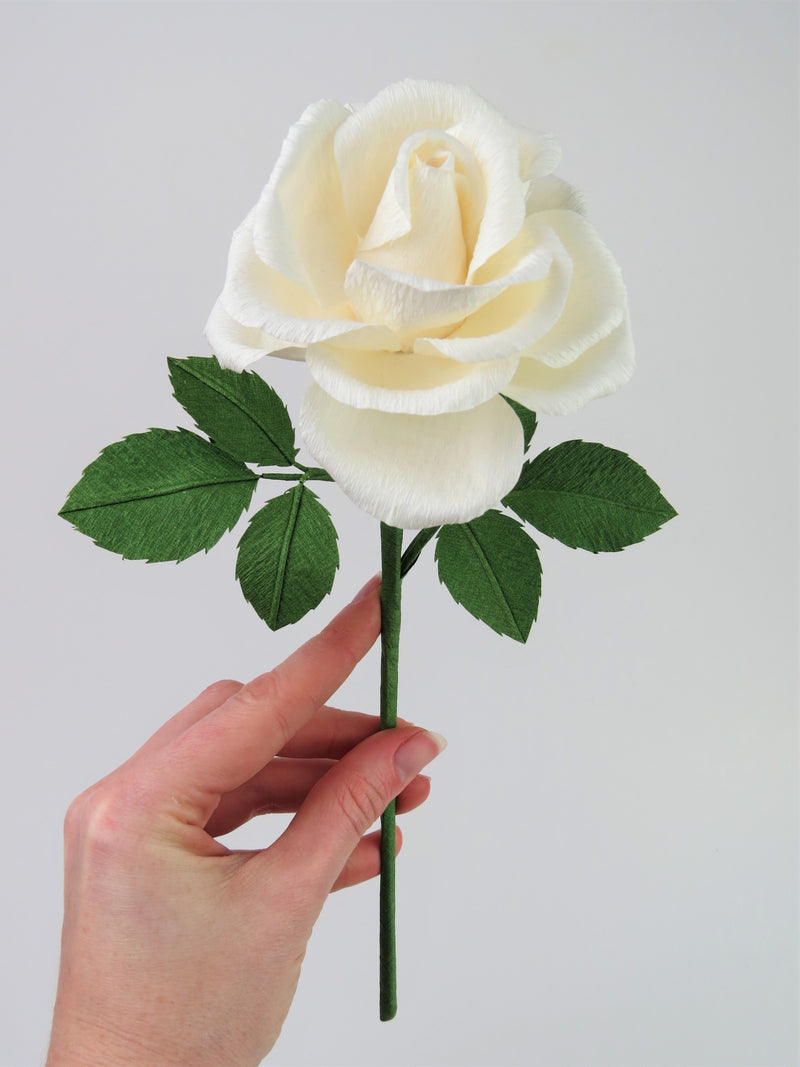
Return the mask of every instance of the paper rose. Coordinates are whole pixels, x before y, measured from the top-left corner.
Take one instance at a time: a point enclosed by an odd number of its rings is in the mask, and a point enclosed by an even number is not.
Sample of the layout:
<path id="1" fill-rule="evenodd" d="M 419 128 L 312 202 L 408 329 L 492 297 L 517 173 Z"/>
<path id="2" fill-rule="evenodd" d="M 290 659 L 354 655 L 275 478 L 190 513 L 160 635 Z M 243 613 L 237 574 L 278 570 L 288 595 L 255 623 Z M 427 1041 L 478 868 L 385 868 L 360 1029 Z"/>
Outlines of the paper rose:
<path id="1" fill-rule="evenodd" d="M 132 560 L 179 561 L 209 549 L 238 524 L 258 493 L 267 490 L 238 542 L 235 574 L 245 599 L 272 631 L 297 622 L 329 595 L 340 563 L 334 518 L 311 486 L 334 479 L 357 505 L 380 520 L 381 606 L 380 729 L 397 726 L 402 584 L 431 541 L 439 582 L 467 612 L 497 633 L 525 643 L 538 616 L 542 582 L 540 549 L 530 530 L 584 552 L 617 552 L 651 535 L 677 514 L 646 470 L 624 452 L 594 442 L 571 440 L 530 453 L 539 413 L 567 413 L 627 382 L 634 366 L 625 290 L 616 263 L 585 218 L 577 192 L 552 173 L 561 155 L 553 140 L 515 127 L 470 90 L 436 83 L 403 82 L 356 109 L 325 100 L 310 107 L 288 134 L 269 184 L 233 238 L 224 288 L 206 327 L 215 356 L 168 359 L 173 396 L 196 427 L 135 433 L 103 449 L 71 491 L 60 514 L 98 545 Z M 380 1019 L 393 1019 L 397 1009 L 395 917 L 395 801 L 381 814 L 379 995 Z M 301 462 L 293 419 L 275 389 L 256 373 L 237 373 L 267 354 L 305 360 L 313 379 L 302 405 L 300 430 L 320 467 Z"/>
<path id="2" fill-rule="evenodd" d="M 257 204 L 233 236 L 224 288 L 207 324 L 207 337 L 221 364 L 240 371 L 266 354 L 305 360 L 313 379 L 301 411 L 301 434 L 310 452 L 358 506 L 391 526 L 413 528 L 469 521 L 499 502 L 518 482 L 524 453 L 522 428 L 503 394 L 540 413 L 566 414 L 626 383 L 634 367 L 625 288 L 616 263 L 586 218 L 576 190 L 553 174 L 561 153 L 551 138 L 515 127 L 470 89 L 438 83 L 406 81 L 387 88 L 366 105 L 352 108 L 327 100 L 311 105 L 288 133 L 274 171 Z"/>

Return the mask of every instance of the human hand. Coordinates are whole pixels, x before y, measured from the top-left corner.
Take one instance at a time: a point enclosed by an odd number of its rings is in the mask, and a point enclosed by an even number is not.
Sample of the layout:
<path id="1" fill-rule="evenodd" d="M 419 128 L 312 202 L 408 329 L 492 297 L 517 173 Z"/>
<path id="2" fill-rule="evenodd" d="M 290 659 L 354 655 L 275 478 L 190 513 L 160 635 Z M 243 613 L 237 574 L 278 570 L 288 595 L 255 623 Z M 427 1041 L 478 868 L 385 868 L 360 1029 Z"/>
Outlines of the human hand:
<path id="1" fill-rule="evenodd" d="M 417 773 L 441 751 L 443 740 L 409 724 L 377 733 L 378 718 L 339 711 L 324 706 L 376 640 L 380 627 L 379 580 L 373 580 L 325 629 L 275 669 L 244 686 L 227 680 L 211 686 L 166 724 L 125 764 L 75 799 L 65 821 L 65 912 L 60 973 L 48 1067 L 133 1064 L 160 1067 L 258 1064 L 276 1040 L 294 994 L 308 938 L 329 891 L 370 879 L 379 872 L 379 834 L 364 835 L 392 797 L 398 796 L 398 811 L 413 809 L 428 796 L 429 782 Z M 216 839 L 259 813 L 296 810 L 292 823 L 275 843 L 261 851 L 232 851 Z"/>

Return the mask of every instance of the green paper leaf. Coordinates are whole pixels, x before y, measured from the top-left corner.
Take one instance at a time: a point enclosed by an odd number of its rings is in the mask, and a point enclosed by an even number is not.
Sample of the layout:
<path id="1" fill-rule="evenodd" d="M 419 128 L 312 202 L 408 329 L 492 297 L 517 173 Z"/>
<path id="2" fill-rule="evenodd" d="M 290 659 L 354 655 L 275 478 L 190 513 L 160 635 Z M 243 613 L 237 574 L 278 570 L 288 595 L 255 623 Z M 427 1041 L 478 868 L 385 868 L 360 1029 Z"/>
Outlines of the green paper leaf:
<path id="1" fill-rule="evenodd" d="M 503 398 L 514 411 L 519 418 L 523 428 L 524 438 L 524 449 L 526 453 L 530 446 L 532 439 L 537 427 L 537 416 L 535 412 L 525 407 L 518 402 L 504 395 Z"/>
<path id="2" fill-rule="evenodd" d="M 302 484 L 270 501 L 253 516 L 239 544 L 236 574 L 245 598 L 273 631 L 296 621 L 318 605 L 331 590 L 339 561 L 336 532 L 327 510 L 307 486 Z"/>
<path id="3" fill-rule="evenodd" d="M 105 448 L 74 487 L 59 514 L 102 547 L 120 554 L 125 558 L 155 561 L 180 561 L 215 544 L 224 533 L 233 527 L 249 504 L 259 477 L 204 439 L 186 430 L 152 429 L 144 433 L 135 434 Z"/>
<path id="4" fill-rule="evenodd" d="M 569 441 L 545 451 L 524 465 L 519 481 L 502 502 L 521 518 L 542 532 L 571 547 L 596 552 L 619 551 L 653 533 L 677 513 L 662 495 L 660 489 L 643 468 L 623 452 L 596 443 Z"/>
<path id="5" fill-rule="evenodd" d="M 198 428 L 207 434 L 218 446 L 236 459 L 268 466 L 292 466 L 297 453 L 294 430 L 287 409 L 278 395 L 258 374 L 221 368 L 215 357 L 191 357 L 184 359 L 169 358 L 168 363 L 175 397 L 194 420 Z"/>
<path id="6" fill-rule="evenodd" d="M 480 517 L 466 524 L 444 526 L 439 533 L 435 552 L 440 578 L 456 601 L 497 632 L 525 643 L 537 614 L 541 590 L 541 566 L 535 542 L 515 519 L 491 509 Z"/>

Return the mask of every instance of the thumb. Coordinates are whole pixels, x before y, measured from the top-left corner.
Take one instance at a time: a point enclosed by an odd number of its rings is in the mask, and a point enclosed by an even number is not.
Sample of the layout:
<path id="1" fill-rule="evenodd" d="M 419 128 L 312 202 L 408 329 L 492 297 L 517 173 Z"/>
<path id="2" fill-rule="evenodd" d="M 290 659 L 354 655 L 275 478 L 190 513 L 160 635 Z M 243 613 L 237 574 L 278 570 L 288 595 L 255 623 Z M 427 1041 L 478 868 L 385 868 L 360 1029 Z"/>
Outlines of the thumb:
<path id="1" fill-rule="evenodd" d="M 418 773 L 444 749 L 447 741 L 440 735 L 414 727 L 404 727 L 379 732 L 362 741 L 328 771 L 312 790 L 273 849 L 286 850 L 289 862 L 295 862 L 303 868 L 304 881 L 326 896 L 359 841 L 387 806 Z"/>

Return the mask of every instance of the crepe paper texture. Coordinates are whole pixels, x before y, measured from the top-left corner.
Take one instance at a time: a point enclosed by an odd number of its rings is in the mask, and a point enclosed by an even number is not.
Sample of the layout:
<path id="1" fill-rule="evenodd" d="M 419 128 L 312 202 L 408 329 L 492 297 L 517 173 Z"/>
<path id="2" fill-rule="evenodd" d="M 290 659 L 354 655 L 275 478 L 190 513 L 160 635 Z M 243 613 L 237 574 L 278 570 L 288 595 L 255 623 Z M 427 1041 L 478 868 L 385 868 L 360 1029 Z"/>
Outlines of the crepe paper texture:
<path id="1" fill-rule="evenodd" d="M 551 136 L 517 127 L 468 87 L 409 80 L 388 87 L 367 103 L 353 108 L 327 99 L 309 106 L 287 135 L 269 182 L 232 237 L 223 289 L 206 325 L 207 340 L 223 366 L 242 371 L 266 355 L 304 360 L 311 378 L 298 420 L 305 447 L 356 505 L 388 525 L 409 529 L 468 522 L 495 505 L 517 485 L 531 429 L 521 428 L 502 396 L 537 414 L 568 414 L 626 384 L 634 370 L 634 354 L 624 282 L 616 261 L 588 218 L 582 196 L 556 172 L 562 152 Z"/>
<path id="2" fill-rule="evenodd" d="M 257 506 L 239 540 L 235 574 L 247 602 L 272 631 L 299 621 L 330 593 L 340 563 L 335 522 L 310 483 L 335 482 L 353 502 L 379 520 L 382 570 L 380 728 L 396 726 L 402 581 L 432 541 L 439 580 L 458 605 L 499 634 L 525 643 L 538 616 L 542 585 L 540 550 L 531 531 L 593 553 L 616 552 L 649 536 L 677 514 L 645 470 L 623 451 L 572 439 L 526 458 L 533 445 L 539 415 L 571 413 L 628 382 L 634 363 L 626 294 L 619 268 L 586 217 L 582 197 L 554 172 L 561 152 L 551 138 L 519 129 L 466 87 L 403 81 L 358 108 L 327 101 L 310 106 L 289 133 L 269 182 L 232 239 L 225 284 L 205 330 L 215 356 L 167 360 L 174 394 L 198 431 L 151 429 L 108 446 L 86 470 L 59 513 L 95 543 L 126 558 L 175 562 L 209 549 L 249 511 L 260 483 L 273 483 L 271 497 Z M 380 905 L 380 1018 L 391 1019 L 397 1011 L 395 915 L 395 802 L 382 815 Z M 311 380 L 299 415 L 300 443 L 288 410 L 271 385 L 247 368 L 267 354 L 305 361 Z M 301 442 L 318 466 L 298 460 Z"/>

